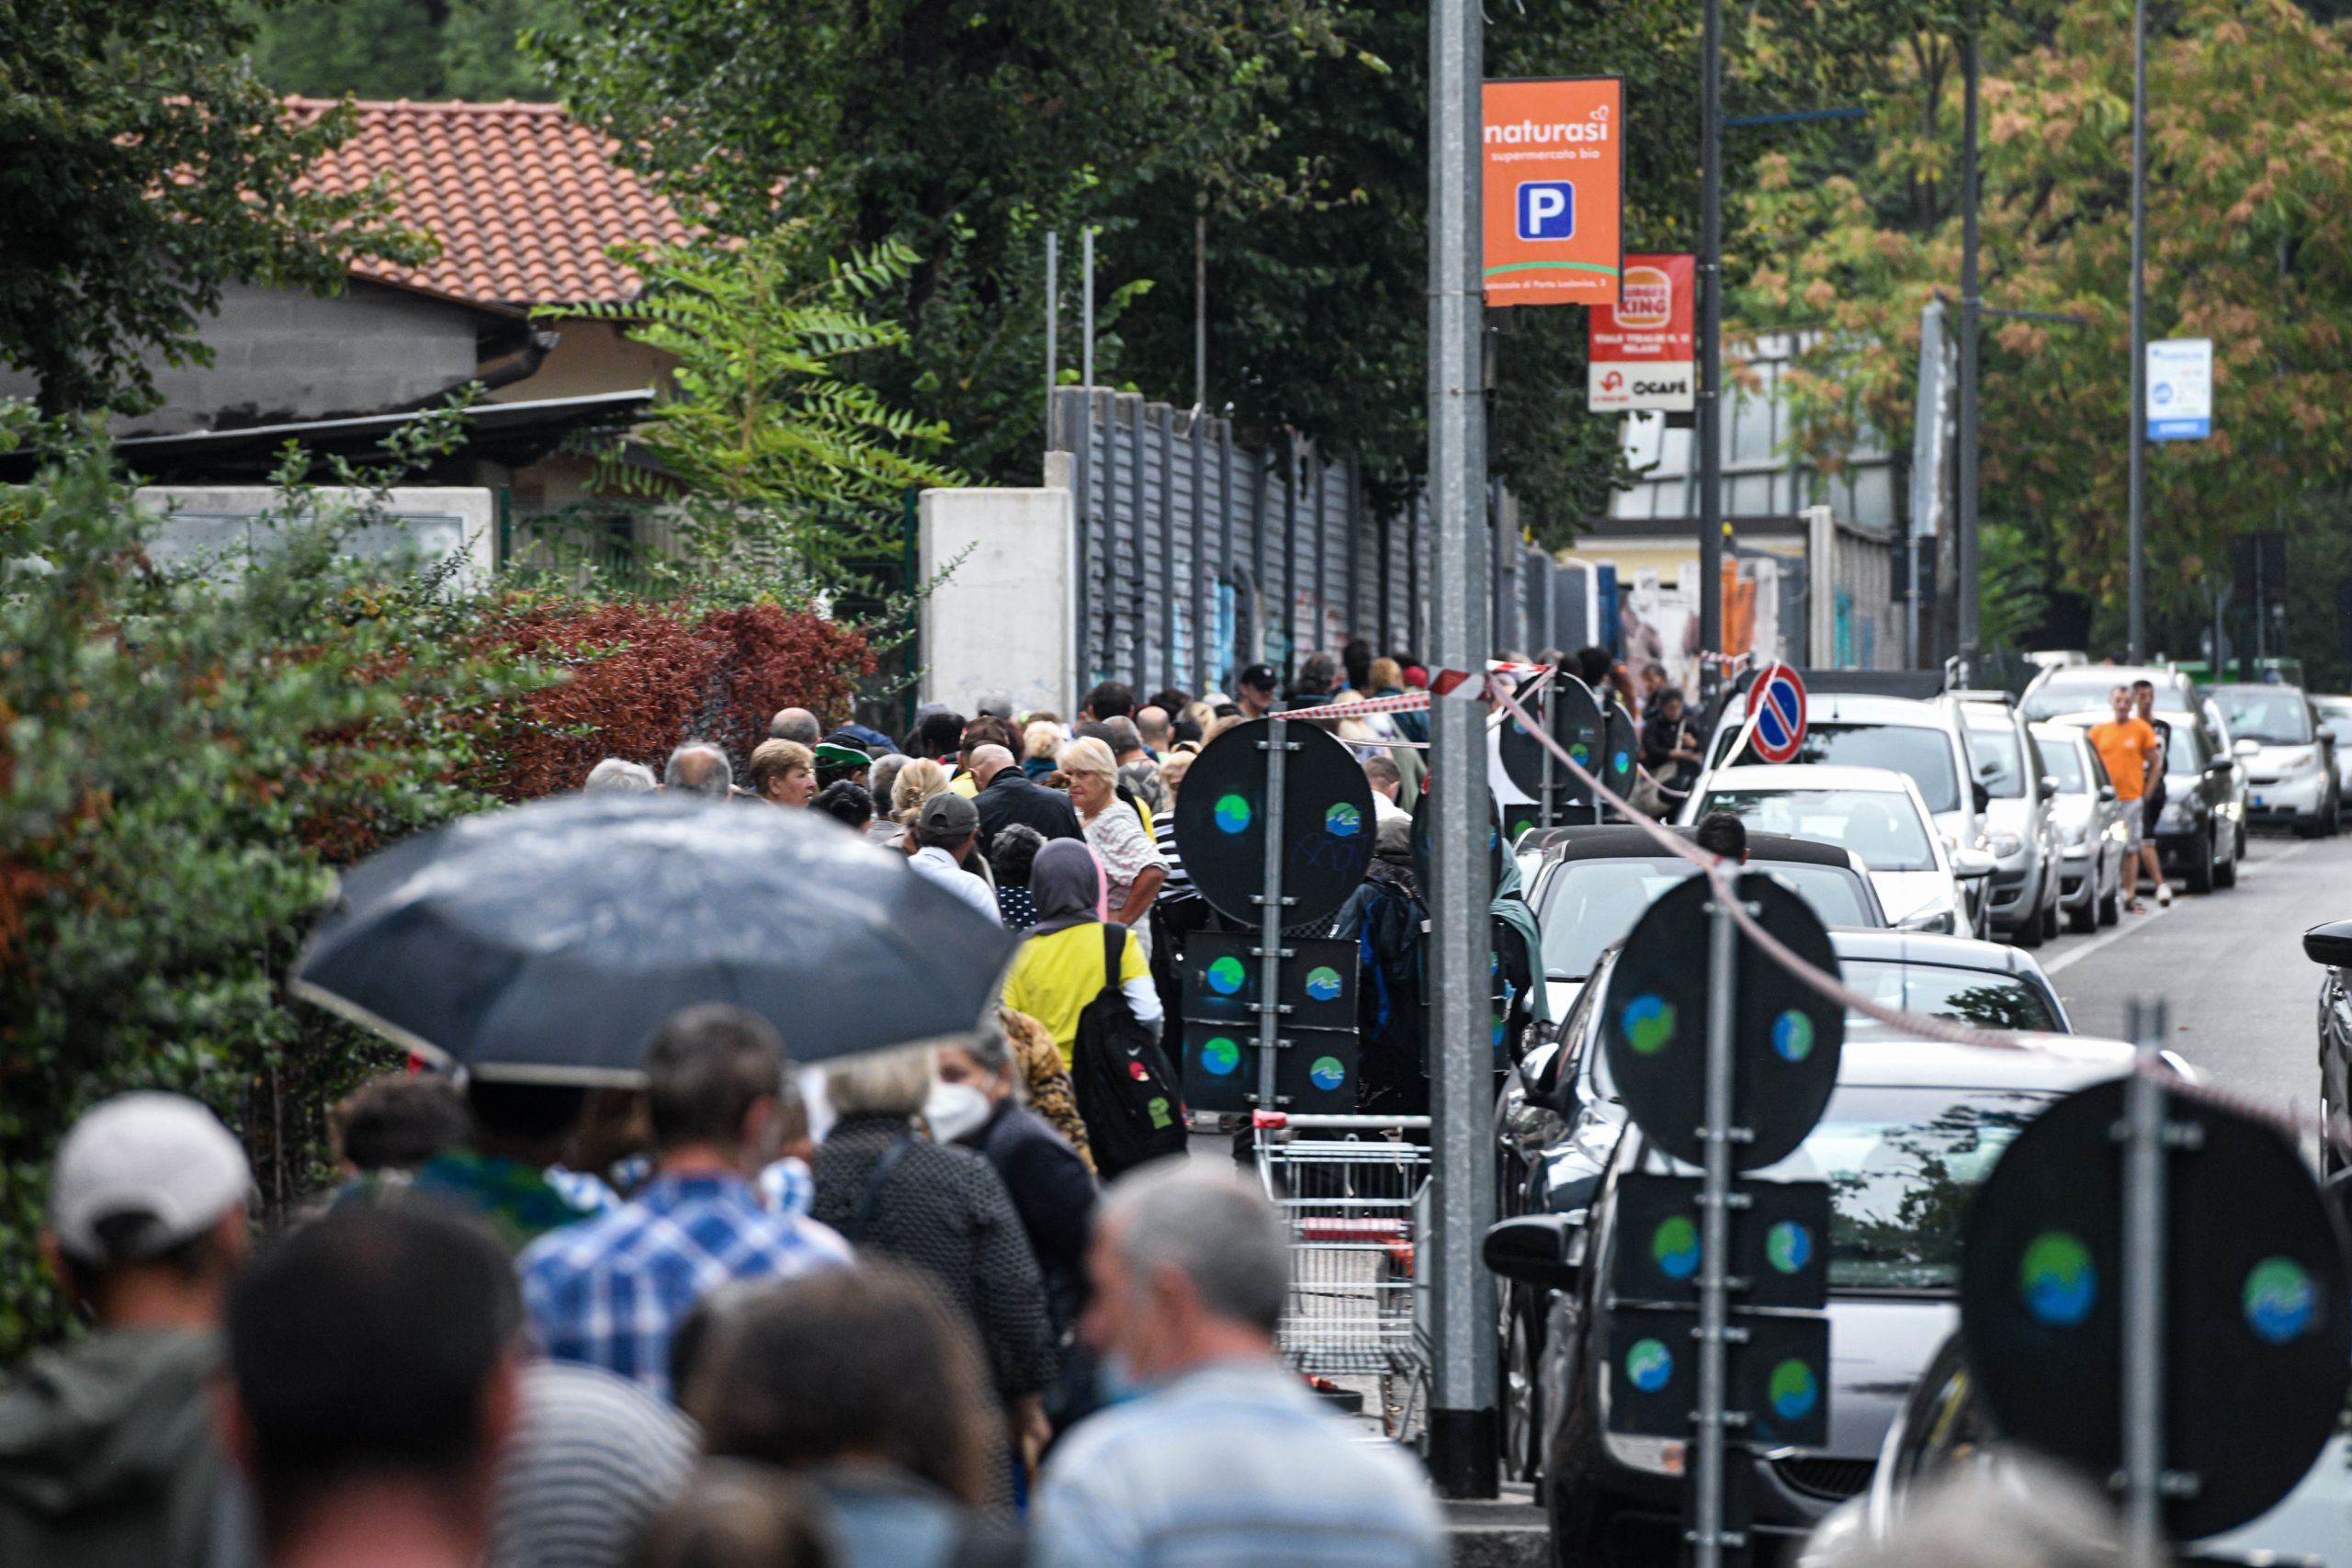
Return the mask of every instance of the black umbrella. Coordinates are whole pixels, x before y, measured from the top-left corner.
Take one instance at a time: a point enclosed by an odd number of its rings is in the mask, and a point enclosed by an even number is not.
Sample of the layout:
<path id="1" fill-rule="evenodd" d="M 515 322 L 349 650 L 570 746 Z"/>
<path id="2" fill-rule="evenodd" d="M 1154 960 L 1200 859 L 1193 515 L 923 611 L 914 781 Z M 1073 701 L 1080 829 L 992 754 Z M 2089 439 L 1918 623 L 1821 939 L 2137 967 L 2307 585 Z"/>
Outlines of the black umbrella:
<path id="1" fill-rule="evenodd" d="M 401 844 L 353 869 L 293 975 L 294 990 L 435 1060 L 498 1077 L 578 1082 L 637 1082 L 643 1046 L 671 1015 L 696 1003 L 734 1003 L 769 1019 L 800 1063 L 969 1035 L 992 1006 L 1016 940 L 860 835 L 805 811 L 665 795 L 572 796 L 464 819 Z"/>

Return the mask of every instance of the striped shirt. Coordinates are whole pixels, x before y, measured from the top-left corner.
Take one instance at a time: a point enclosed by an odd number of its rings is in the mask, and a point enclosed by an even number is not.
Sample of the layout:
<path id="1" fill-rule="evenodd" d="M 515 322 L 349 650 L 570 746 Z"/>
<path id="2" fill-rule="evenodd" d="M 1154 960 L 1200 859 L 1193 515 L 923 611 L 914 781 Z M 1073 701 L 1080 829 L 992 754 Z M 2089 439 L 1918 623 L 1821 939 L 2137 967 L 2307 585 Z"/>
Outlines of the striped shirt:
<path id="1" fill-rule="evenodd" d="M 1038 1562 L 1046 1568 L 1441 1568 L 1449 1559 L 1442 1517 L 1425 1476 L 1399 1450 L 1366 1438 L 1271 1359 L 1204 1365 L 1146 1397 L 1089 1416 L 1057 1446 L 1040 1481 L 1035 1514 Z"/>
<path id="2" fill-rule="evenodd" d="M 853 1261 L 849 1247 L 835 1232 L 807 1218 L 766 1210 L 752 1184 L 734 1176 L 659 1176 L 629 1202 L 611 1213 L 548 1234 L 531 1245 L 518 1259 L 524 1301 L 542 1351 L 551 1359 L 598 1366 L 670 1398 L 668 1360 L 671 1334 L 704 1295 L 736 1279 L 791 1279 Z"/>
<path id="3" fill-rule="evenodd" d="M 490 1568 L 625 1568 L 635 1561 L 639 1540 L 652 1518 L 684 1487 L 695 1460 L 697 1435 L 690 1423 L 641 1388 L 605 1371 L 571 1363 L 540 1360 L 527 1365 L 520 1378 L 518 1422 L 501 1461 L 493 1514 Z"/>
<path id="4" fill-rule="evenodd" d="M 1155 845 L 1166 868 L 1165 878 L 1157 902 L 1170 902 L 1198 897 L 1196 888 L 1183 863 L 1175 833 L 1174 812 L 1171 808 L 1155 817 L 1153 833 Z"/>

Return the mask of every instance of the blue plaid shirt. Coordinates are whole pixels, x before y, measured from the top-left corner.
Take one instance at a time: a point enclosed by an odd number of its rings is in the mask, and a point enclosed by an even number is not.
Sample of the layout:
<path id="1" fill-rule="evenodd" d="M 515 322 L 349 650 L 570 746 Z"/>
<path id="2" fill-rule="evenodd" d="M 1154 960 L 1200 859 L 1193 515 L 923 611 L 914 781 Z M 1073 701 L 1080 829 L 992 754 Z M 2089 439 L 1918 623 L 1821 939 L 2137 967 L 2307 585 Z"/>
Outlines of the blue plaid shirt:
<path id="1" fill-rule="evenodd" d="M 548 1234 L 531 1245 L 518 1259 L 525 1303 L 543 1352 L 551 1358 L 595 1365 L 670 1398 L 668 1359 L 672 1331 L 703 1296 L 733 1280 L 792 1278 L 852 1262 L 851 1249 L 840 1235 L 820 1223 L 764 1208 L 752 1184 L 729 1176 L 657 1177 L 628 1202 L 610 1213 Z"/>

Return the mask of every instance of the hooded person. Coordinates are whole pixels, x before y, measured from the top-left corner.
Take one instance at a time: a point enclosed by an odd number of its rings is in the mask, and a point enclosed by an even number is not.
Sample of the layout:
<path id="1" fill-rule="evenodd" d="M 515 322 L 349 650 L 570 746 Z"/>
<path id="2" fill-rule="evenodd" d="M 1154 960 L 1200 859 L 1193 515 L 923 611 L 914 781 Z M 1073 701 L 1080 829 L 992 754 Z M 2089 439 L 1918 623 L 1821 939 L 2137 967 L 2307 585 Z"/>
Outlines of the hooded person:
<path id="1" fill-rule="evenodd" d="M 1430 1108 L 1425 1000 L 1427 909 L 1415 876 L 1411 817 L 1401 813 L 1378 819 L 1374 855 L 1363 880 L 1334 916 L 1329 937 L 1355 943 L 1360 967 L 1359 1023 L 1363 1047 L 1360 1074 L 1361 1110 L 1369 1114 L 1424 1115 Z"/>
<path id="2" fill-rule="evenodd" d="M 253 1556 L 258 1550 L 251 1507 L 215 1440 L 209 1385 L 218 1363 L 216 1336 L 230 1282 L 244 1257 L 250 1171 L 241 1145 L 205 1107 L 182 1096 L 141 1091 L 107 1100 L 84 1116 L 62 1145 L 52 1172 L 40 1251 L 69 1298 L 92 1319 L 90 1333 L 29 1357 L 0 1392 L 0 1564 L 74 1564 L 77 1568 L 184 1568 Z"/>
<path id="3" fill-rule="evenodd" d="M 1070 1063 L 1080 1015 L 1108 982 L 1102 937 L 1106 881 L 1091 848 L 1082 840 L 1057 840 L 1038 850 L 1030 871 L 1029 889 L 1037 918 L 1015 955 L 1004 987 L 1003 1005 L 1037 1020 L 1051 1035 L 1066 1066 Z M 1121 941 L 1116 981 L 1136 1021 L 1156 1031 L 1164 1015 L 1145 953 L 1132 930 Z"/>

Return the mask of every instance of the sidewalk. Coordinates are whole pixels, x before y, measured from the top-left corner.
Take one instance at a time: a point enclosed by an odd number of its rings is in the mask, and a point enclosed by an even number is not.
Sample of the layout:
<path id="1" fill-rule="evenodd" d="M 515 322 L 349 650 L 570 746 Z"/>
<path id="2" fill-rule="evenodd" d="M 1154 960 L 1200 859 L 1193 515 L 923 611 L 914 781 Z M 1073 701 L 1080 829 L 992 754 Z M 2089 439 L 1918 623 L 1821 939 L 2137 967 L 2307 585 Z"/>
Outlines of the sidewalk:
<path id="1" fill-rule="evenodd" d="M 1545 1568 L 1550 1561 L 1547 1526 L 1544 1511 L 1535 1504 L 1532 1488 L 1524 1483 L 1503 1483 L 1498 1499 L 1491 1501 L 1447 1501 L 1443 1504 L 1452 1547 L 1451 1561 L 1455 1568 Z"/>

